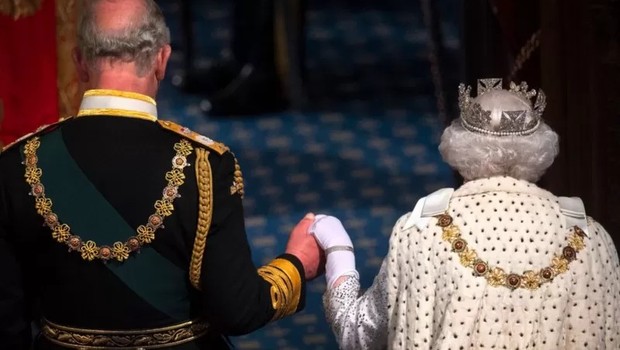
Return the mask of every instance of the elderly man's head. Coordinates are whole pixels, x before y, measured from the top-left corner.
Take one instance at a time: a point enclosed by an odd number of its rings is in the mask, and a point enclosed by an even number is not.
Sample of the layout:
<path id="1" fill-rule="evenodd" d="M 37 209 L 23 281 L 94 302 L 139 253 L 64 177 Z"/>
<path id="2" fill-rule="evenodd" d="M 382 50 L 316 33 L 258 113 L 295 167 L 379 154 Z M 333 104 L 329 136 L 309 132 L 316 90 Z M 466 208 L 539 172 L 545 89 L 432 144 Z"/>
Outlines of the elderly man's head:
<path id="1" fill-rule="evenodd" d="M 82 7 L 82 14 L 79 22 L 78 33 L 78 46 L 75 53 L 76 62 L 83 81 L 87 81 L 92 74 L 118 69 L 123 69 L 126 73 L 131 67 L 137 78 L 149 78 L 149 75 L 155 75 L 158 80 L 162 80 L 170 50 L 170 34 L 161 11 L 153 0 L 84 0 Z"/>

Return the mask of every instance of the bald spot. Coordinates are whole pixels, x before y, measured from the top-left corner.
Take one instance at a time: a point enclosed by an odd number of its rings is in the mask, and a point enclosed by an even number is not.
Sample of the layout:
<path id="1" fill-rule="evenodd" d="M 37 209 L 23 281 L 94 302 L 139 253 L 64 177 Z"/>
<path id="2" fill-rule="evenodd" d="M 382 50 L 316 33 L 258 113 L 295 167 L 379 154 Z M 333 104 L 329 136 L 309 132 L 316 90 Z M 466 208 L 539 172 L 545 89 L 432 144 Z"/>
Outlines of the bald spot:
<path id="1" fill-rule="evenodd" d="M 95 18 L 96 27 L 101 31 L 111 33 L 122 31 L 138 21 L 145 12 L 146 8 L 143 0 L 99 0 L 94 4 L 93 11 Z"/>

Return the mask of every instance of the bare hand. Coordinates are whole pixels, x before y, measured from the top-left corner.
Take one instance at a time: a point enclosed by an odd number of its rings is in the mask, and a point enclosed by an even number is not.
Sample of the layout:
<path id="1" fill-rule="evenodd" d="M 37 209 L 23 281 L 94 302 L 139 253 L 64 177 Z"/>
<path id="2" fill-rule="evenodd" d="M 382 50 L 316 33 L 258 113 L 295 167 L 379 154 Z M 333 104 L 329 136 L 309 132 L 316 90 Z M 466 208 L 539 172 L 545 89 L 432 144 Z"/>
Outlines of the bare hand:
<path id="1" fill-rule="evenodd" d="M 305 271 L 305 280 L 311 280 L 317 277 L 323 268 L 323 264 L 322 262 L 324 258 L 323 252 L 313 236 L 308 231 L 314 220 L 314 214 L 308 213 L 292 230 L 287 244 L 285 253 L 296 256 L 301 262 Z"/>

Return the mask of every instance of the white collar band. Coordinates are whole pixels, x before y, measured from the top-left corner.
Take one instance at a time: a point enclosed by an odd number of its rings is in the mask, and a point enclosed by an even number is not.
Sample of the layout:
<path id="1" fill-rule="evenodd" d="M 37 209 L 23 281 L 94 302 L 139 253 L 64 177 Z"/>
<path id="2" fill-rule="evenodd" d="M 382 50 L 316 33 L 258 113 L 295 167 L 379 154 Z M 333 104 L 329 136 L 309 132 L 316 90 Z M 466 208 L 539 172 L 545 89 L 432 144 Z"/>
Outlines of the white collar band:
<path id="1" fill-rule="evenodd" d="M 132 117 L 154 121 L 157 121 L 157 108 L 154 100 L 147 96 L 134 93 L 129 93 L 113 90 L 89 90 L 84 94 L 78 114 L 78 116 L 104 115 Z"/>

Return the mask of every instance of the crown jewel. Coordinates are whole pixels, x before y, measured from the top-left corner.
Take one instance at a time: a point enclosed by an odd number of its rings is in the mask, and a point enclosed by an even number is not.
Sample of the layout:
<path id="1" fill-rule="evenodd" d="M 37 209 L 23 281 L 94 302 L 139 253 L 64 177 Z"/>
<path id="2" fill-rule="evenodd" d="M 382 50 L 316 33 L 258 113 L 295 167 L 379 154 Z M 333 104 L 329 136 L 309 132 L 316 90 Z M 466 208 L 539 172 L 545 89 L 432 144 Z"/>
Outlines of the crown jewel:
<path id="1" fill-rule="evenodd" d="M 518 84 L 511 82 L 509 90 L 502 90 L 502 79 L 482 79 L 478 80 L 476 99 L 471 97 L 471 87 L 459 84 L 459 96 L 460 120 L 463 127 L 470 131 L 499 136 L 522 135 L 528 135 L 536 131 L 541 124 L 543 112 L 546 106 L 546 98 L 542 90 L 529 90 L 526 81 Z M 488 96 L 490 100 L 497 96 L 494 95 L 499 95 L 499 99 L 505 99 L 511 95 L 523 101 L 529 107 L 522 110 L 503 110 L 499 108 L 485 109 L 480 105 L 481 100 Z M 533 108 L 531 99 L 537 95 Z"/>

